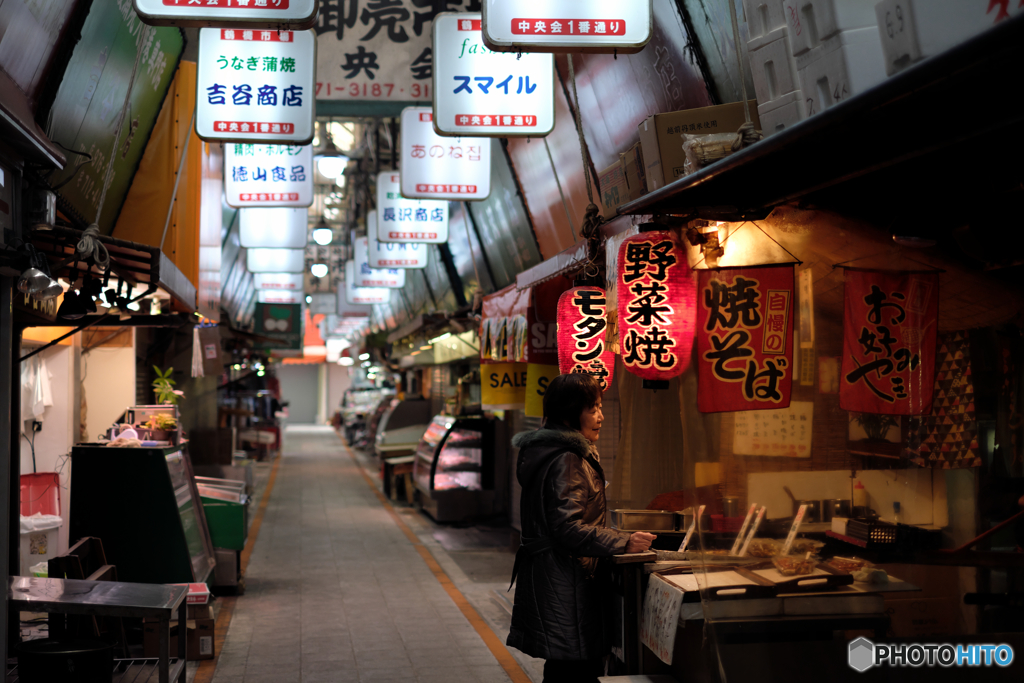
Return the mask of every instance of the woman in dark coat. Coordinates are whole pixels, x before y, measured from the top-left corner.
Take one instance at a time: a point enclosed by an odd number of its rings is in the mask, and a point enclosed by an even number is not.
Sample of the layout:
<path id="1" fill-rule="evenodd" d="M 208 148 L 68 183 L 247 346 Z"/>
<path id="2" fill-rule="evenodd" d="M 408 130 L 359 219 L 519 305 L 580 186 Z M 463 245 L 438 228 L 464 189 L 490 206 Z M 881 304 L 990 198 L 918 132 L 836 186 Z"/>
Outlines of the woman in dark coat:
<path id="1" fill-rule="evenodd" d="M 544 395 L 545 428 L 516 435 L 512 442 L 519 450 L 516 476 L 522 487 L 521 509 L 522 539 L 513 578 L 517 580 L 511 628 L 506 643 L 532 656 L 545 659 L 544 683 L 593 682 L 603 673 L 603 660 L 609 649 L 605 633 L 602 584 L 596 572 L 600 557 L 646 551 L 655 537 L 643 532 L 630 533 L 606 528 L 605 478 L 595 446 L 603 419 L 600 386 L 594 377 L 583 374 L 567 374 L 553 378 Z"/>

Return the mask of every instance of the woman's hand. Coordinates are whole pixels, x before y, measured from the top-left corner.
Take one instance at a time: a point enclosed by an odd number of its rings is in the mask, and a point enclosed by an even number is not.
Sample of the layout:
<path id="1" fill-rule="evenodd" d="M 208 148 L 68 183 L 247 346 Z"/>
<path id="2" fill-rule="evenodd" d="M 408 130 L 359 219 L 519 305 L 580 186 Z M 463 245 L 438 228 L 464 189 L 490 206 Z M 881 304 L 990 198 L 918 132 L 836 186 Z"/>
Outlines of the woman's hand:
<path id="1" fill-rule="evenodd" d="M 634 532 L 630 537 L 626 547 L 625 553 L 629 554 L 645 552 L 649 549 L 656 535 L 644 532 Z"/>

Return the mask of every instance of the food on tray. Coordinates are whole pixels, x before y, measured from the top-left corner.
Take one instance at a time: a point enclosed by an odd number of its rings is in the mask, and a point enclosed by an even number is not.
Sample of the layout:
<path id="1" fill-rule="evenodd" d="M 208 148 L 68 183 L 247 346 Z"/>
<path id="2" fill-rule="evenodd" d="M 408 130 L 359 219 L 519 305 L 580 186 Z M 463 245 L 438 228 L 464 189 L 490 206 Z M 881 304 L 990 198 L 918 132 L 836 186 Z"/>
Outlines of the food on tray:
<path id="1" fill-rule="evenodd" d="M 781 550 L 781 544 L 777 541 L 773 539 L 753 539 L 750 543 L 747 554 L 752 557 L 765 558 L 772 557 L 779 554 Z"/>
<path id="2" fill-rule="evenodd" d="M 852 573 L 873 565 L 869 562 L 860 558 L 853 558 L 836 556 L 828 560 L 827 564 L 834 569 L 841 572 Z"/>
<path id="3" fill-rule="evenodd" d="M 795 538 L 791 546 L 791 552 L 794 554 L 804 554 L 808 552 L 814 553 L 818 553 L 821 548 L 824 547 L 824 543 L 820 541 L 817 541 L 805 538 Z"/>
<path id="4" fill-rule="evenodd" d="M 779 573 L 785 576 L 807 575 L 812 573 L 817 565 L 817 560 L 803 555 L 785 555 L 773 557 L 772 561 Z"/>

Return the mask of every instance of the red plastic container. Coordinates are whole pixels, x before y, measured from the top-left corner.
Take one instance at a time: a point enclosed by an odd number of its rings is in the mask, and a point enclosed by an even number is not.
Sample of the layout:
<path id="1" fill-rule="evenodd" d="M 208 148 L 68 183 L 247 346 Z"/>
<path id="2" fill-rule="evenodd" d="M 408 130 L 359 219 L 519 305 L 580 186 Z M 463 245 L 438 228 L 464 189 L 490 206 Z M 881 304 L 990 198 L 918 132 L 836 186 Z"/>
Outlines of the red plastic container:
<path id="1" fill-rule="evenodd" d="M 41 473 L 22 474 L 20 480 L 20 495 L 21 515 L 30 516 L 36 513 L 59 516 L 61 513 L 59 473 L 53 472 L 39 472 Z"/>

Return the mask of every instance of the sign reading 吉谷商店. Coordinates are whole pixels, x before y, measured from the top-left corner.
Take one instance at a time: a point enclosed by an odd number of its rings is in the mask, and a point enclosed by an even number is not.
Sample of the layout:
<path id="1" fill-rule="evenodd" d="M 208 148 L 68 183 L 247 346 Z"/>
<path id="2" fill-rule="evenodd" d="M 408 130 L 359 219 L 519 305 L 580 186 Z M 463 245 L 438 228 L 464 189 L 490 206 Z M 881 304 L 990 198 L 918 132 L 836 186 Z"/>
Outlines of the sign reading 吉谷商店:
<path id="1" fill-rule="evenodd" d="M 448 237 L 448 201 L 409 199 L 403 197 L 400 190 L 400 177 L 397 171 L 384 171 L 378 174 L 376 187 L 378 227 L 377 236 L 381 242 L 445 243 Z"/>
<path id="2" fill-rule="evenodd" d="M 482 0 L 483 38 L 487 46 L 497 51 L 550 52 L 633 53 L 641 51 L 652 36 L 652 0 L 586 0 L 547 0 L 542 3 L 525 3 L 514 0 Z"/>
<path id="3" fill-rule="evenodd" d="M 397 269 L 377 269 L 370 266 L 368 260 L 368 237 L 357 237 L 354 242 L 354 259 L 356 264 L 355 273 L 355 285 L 359 287 L 377 287 L 400 288 L 405 286 L 405 271 Z"/>
<path id="4" fill-rule="evenodd" d="M 391 289 L 383 287 L 360 287 L 356 285 L 356 265 L 354 260 L 348 260 L 345 264 L 345 299 L 347 304 L 371 305 L 376 304 L 385 304 L 390 301 Z"/>
<path id="5" fill-rule="evenodd" d="M 197 75 L 197 97 L 196 130 L 198 137 L 208 141 L 287 143 L 309 144 L 314 136 L 316 43 L 313 31 L 290 31 L 204 28 L 200 30 Z"/>
<path id="6" fill-rule="evenodd" d="M 544 137 L 554 129 L 554 59 L 552 55 L 524 53 L 520 55 L 492 51 L 483 44 L 480 13 L 445 13 L 437 16 L 434 23 L 435 66 L 434 70 L 433 123 L 436 132 L 442 136 L 519 137 Z"/>
<path id="7" fill-rule="evenodd" d="M 378 239 L 377 212 L 373 210 L 367 213 L 367 234 L 371 237 L 368 241 L 368 262 L 371 268 L 425 269 L 428 262 L 429 245 L 424 243 L 388 243 L 382 242 Z"/>
<path id="8" fill-rule="evenodd" d="M 463 200 L 484 200 L 490 195 L 490 160 L 491 140 L 487 138 L 463 138 L 459 140 L 447 139 L 437 135 L 432 125 L 432 110 L 428 107 L 411 107 L 403 110 L 401 117 L 401 142 L 400 171 L 402 195 L 409 198 Z"/>
<path id="9" fill-rule="evenodd" d="M 168 25 L 192 27 L 226 27 L 279 28 L 286 27 L 298 29 L 310 28 L 316 20 L 319 0 L 133 0 L 135 11 L 143 22 L 153 25 Z"/>
<path id="10" fill-rule="evenodd" d="M 224 178 L 225 182 L 225 198 L 229 206 L 238 208 L 255 207 L 309 207 L 313 200 L 313 157 L 311 145 L 275 145 L 248 143 L 230 143 L 225 146 Z"/>

